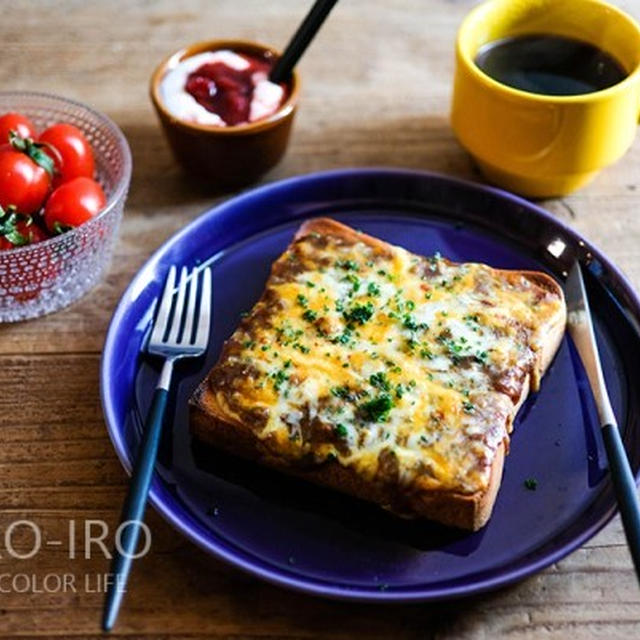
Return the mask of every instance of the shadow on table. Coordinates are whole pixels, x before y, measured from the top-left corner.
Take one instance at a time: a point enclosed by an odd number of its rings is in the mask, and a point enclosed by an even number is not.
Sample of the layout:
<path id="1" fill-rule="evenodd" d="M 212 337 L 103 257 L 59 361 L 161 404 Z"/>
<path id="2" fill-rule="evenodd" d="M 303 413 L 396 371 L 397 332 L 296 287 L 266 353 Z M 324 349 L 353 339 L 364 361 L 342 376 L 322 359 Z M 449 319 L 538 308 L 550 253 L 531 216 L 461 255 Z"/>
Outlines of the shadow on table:
<path id="1" fill-rule="evenodd" d="M 458 143 L 445 116 L 410 117 L 371 121 L 364 119 L 349 126 L 324 120 L 304 121 L 302 111 L 293 129 L 288 151 L 282 161 L 253 186 L 309 172 L 350 167 L 389 166 L 440 172 L 480 181 L 479 174 L 469 156 Z M 130 207 L 151 210 L 162 207 L 199 205 L 203 208 L 211 205 L 212 198 L 229 197 L 238 191 L 217 192 L 210 185 L 185 173 L 175 161 L 159 125 L 154 120 L 144 124 L 123 124 L 122 128 L 131 146 L 134 164 L 133 180 L 129 198 Z"/>

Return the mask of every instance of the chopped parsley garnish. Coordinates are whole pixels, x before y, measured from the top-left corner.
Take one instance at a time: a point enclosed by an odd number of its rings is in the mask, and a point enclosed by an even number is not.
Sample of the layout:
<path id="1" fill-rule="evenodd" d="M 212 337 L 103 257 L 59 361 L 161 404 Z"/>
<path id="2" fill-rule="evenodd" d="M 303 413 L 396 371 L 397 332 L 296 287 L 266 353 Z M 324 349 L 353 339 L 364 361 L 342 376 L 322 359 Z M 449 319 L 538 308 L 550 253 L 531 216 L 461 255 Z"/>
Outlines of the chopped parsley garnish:
<path id="1" fill-rule="evenodd" d="M 464 401 L 462 405 L 463 409 L 466 413 L 474 413 L 475 411 L 475 405 L 472 403 L 468 401 Z"/>
<path id="2" fill-rule="evenodd" d="M 317 313 L 311 309 L 307 309 L 302 315 L 303 319 L 309 322 L 314 322 L 317 318 Z"/>
<path id="3" fill-rule="evenodd" d="M 417 331 L 418 329 L 418 324 L 413 317 L 409 314 L 405 314 L 403 317 L 403 327 L 413 331 Z"/>
<path id="4" fill-rule="evenodd" d="M 380 389 L 384 391 L 389 391 L 391 387 L 389 380 L 384 372 L 378 372 L 369 376 L 369 383 L 376 388 Z"/>
<path id="5" fill-rule="evenodd" d="M 330 389 L 331 394 L 338 398 L 345 399 L 351 399 L 351 394 L 348 386 L 344 385 L 342 386 L 337 386 Z"/>
<path id="6" fill-rule="evenodd" d="M 419 354 L 421 358 L 422 357 L 430 360 L 434 357 L 432 352 L 428 349 L 428 348 L 424 347 L 420 350 Z"/>
<path id="7" fill-rule="evenodd" d="M 409 338 L 406 342 L 407 343 L 407 347 L 409 351 L 413 352 L 414 350 L 418 345 L 418 341 L 413 338 Z"/>
<path id="8" fill-rule="evenodd" d="M 282 326 L 277 328 L 276 327 L 276 332 L 277 342 L 282 345 L 287 346 L 291 341 L 296 339 L 303 335 L 304 331 L 301 329 L 294 329 L 287 323 Z"/>
<path id="9" fill-rule="evenodd" d="M 463 343 L 462 339 L 458 342 L 448 336 L 447 329 L 438 336 L 437 340 L 444 345 L 453 364 L 456 365 L 460 364 L 464 358 L 473 356 L 469 351 L 469 346 L 466 340 Z"/>
<path id="10" fill-rule="evenodd" d="M 425 330 L 425 331 L 429 329 L 428 323 L 419 323 L 408 313 L 403 315 L 403 327 L 408 329 L 412 331 Z"/>
<path id="11" fill-rule="evenodd" d="M 341 268 L 348 271 L 359 271 L 359 265 L 353 260 L 340 260 L 335 263 L 335 267 Z"/>
<path id="12" fill-rule="evenodd" d="M 346 438 L 348 434 L 348 430 L 344 424 L 339 423 L 335 425 L 334 429 L 334 433 L 340 437 L 342 438 Z"/>
<path id="13" fill-rule="evenodd" d="M 314 288 L 315 286 L 315 284 L 314 283 L 310 281 L 306 281 L 306 286 L 310 288 Z"/>
<path id="14" fill-rule="evenodd" d="M 271 375 L 274 381 L 274 390 L 279 391 L 283 383 L 289 379 L 289 377 L 282 368 L 275 373 Z"/>
<path id="15" fill-rule="evenodd" d="M 534 478 L 526 478 L 524 482 L 524 487 L 529 490 L 531 491 L 535 491 L 536 490 L 538 485 L 538 481 Z"/>
<path id="16" fill-rule="evenodd" d="M 332 343 L 337 344 L 348 345 L 352 338 L 352 331 L 347 326 L 343 332 L 343 333 L 336 337 L 331 340 Z"/>
<path id="17" fill-rule="evenodd" d="M 389 413 L 393 407 L 393 402 L 390 395 L 388 393 L 384 393 L 377 396 L 373 399 L 360 405 L 359 409 L 364 418 L 372 422 L 383 422 L 387 420 Z"/>
<path id="18" fill-rule="evenodd" d="M 429 257 L 429 271 L 432 273 L 436 273 L 438 269 L 438 262 L 441 256 L 440 256 L 439 252 L 436 252 L 433 257 Z"/>
<path id="19" fill-rule="evenodd" d="M 367 294 L 370 296 L 379 296 L 381 292 L 379 287 L 376 283 L 372 282 L 370 282 L 367 287 Z"/>
<path id="20" fill-rule="evenodd" d="M 365 304 L 361 305 L 356 305 L 347 311 L 342 312 L 346 322 L 363 325 L 373 316 L 374 308 L 370 301 Z"/>
<path id="21" fill-rule="evenodd" d="M 253 349 L 256 343 L 252 340 L 247 340 L 243 342 L 243 347 L 247 349 Z"/>
<path id="22" fill-rule="evenodd" d="M 297 302 L 300 306 L 305 307 L 307 307 L 308 303 L 308 301 L 307 297 L 302 294 L 298 294 L 297 297 Z"/>
<path id="23" fill-rule="evenodd" d="M 349 274 L 345 277 L 345 281 L 346 280 L 352 284 L 353 290 L 354 293 L 359 291 L 361 283 L 360 279 L 354 274 Z"/>
<path id="24" fill-rule="evenodd" d="M 296 349 L 305 354 L 310 352 L 310 348 L 298 342 L 297 342 L 292 345 L 294 349 Z"/>

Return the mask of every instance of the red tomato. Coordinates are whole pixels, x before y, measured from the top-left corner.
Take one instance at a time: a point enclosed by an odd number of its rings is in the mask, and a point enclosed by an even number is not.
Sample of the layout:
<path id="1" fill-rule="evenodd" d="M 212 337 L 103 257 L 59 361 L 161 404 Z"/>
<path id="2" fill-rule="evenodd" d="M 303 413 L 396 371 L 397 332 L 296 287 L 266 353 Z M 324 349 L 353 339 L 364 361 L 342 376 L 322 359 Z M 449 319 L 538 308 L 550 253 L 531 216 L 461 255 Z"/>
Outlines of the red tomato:
<path id="1" fill-rule="evenodd" d="M 95 216 L 103 209 L 106 203 L 106 197 L 100 185 L 94 180 L 84 177 L 79 177 L 63 184 L 53 191 L 46 203 L 44 211 L 44 221 L 49 231 L 53 233 L 59 233 L 78 226 Z"/>
<path id="2" fill-rule="evenodd" d="M 39 226 L 33 223 L 29 224 L 25 222 L 18 222 L 15 229 L 26 242 L 21 241 L 15 244 L 5 236 L 0 236 L 0 251 L 17 247 L 22 247 L 28 244 L 34 244 L 37 242 L 41 242 L 49 237 Z"/>
<path id="3" fill-rule="evenodd" d="M 57 124 L 48 128 L 41 135 L 38 141 L 51 146 L 58 153 L 52 152 L 51 155 L 54 159 L 57 174 L 54 178 L 54 187 L 78 177 L 94 178 L 95 168 L 94 158 L 92 148 L 82 132 L 76 127 L 69 124 Z"/>
<path id="4" fill-rule="evenodd" d="M 15 149 L 11 144 L 0 145 L 0 206 L 4 208 L 14 205 L 20 213 L 29 214 L 35 212 L 42 206 L 50 188 L 51 180 L 49 174 L 26 153 Z"/>
<path id="5" fill-rule="evenodd" d="M 48 233 L 35 223 L 27 224 L 29 223 L 18 223 L 17 228 L 18 232 L 28 240 L 28 244 L 34 244 L 48 239 L 49 237 Z"/>
<path id="6" fill-rule="evenodd" d="M 25 301 L 33 299 L 39 295 L 43 288 L 51 286 L 58 272 L 58 267 L 52 256 L 52 252 L 46 247 L 40 250 L 37 264 L 20 262 L 10 269 L 8 274 L 0 278 L 3 288 L 10 288 L 10 296 L 19 301 Z M 17 213 L 12 206 L 6 211 L 0 208 L 0 251 L 9 250 L 43 241 L 49 237 L 45 230 L 36 223 L 32 217 Z"/>
<path id="7" fill-rule="evenodd" d="M 32 217 L 16 213 L 14 209 L 10 208 L 7 212 L 0 208 L 0 250 L 11 249 L 18 246 L 22 246 L 39 242 L 46 240 L 49 236 L 42 228 L 35 223 Z"/>
<path id="8" fill-rule="evenodd" d="M 10 131 L 15 131 L 20 137 L 36 139 L 36 130 L 34 126 L 28 118 L 20 113 L 11 112 L 0 116 L 0 143 L 4 143 L 8 142 Z"/>

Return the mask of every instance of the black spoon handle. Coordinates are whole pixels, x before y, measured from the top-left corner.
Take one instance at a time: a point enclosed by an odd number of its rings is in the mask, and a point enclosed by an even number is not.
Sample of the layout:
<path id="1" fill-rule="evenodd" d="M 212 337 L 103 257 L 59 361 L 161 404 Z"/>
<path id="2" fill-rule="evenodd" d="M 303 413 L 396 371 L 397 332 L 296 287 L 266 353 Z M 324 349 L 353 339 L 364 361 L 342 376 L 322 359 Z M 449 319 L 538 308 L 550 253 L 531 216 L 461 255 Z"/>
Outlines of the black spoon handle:
<path id="1" fill-rule="evenodd" d="M 283 54 L 278 60 L 274 66 L 270 74 L 270 80 L 275 83 L 280 83 L 287 80 L 296 64 L 338 0 L 316 0 L 310 11 L 306 16 L 286 48 Z"/>

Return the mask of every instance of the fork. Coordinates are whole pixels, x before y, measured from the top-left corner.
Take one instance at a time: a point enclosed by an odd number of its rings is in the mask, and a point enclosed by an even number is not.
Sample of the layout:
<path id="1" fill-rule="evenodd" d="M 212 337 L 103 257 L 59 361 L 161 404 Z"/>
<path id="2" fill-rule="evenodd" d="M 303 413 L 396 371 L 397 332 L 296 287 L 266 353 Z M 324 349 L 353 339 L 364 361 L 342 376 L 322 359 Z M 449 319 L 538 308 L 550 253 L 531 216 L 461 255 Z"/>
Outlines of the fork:
<path id="1" fill-rule="evenodd" d="M 143 518 L 159 445 L 169 389 L 175 362 L 180 358 L 198 357 L 204 354 L 208 343 L 211 311 L 212 284 L 211 271 L 208 267 L 202 270 L 202 285 L 198 296 L 199 268 L 194 268 L 189 276 L 186 267 L 182 267 L 179 282 L 176 290 L 177 267 L 171 265 L 146 351 L 150 354 L 164 358 L 164 363 L 146 420 L 139 451 L 134 465 L 129 488 L 122 510 L 119 530 L 121 534 L 120 543 L 116 545 L 110 571 L 110 581 L 105 600 L 102 624 L 103 631 L 110 631 L 115 623 L 124 593 L 138 541 Z"/>

